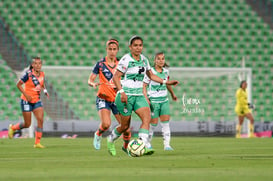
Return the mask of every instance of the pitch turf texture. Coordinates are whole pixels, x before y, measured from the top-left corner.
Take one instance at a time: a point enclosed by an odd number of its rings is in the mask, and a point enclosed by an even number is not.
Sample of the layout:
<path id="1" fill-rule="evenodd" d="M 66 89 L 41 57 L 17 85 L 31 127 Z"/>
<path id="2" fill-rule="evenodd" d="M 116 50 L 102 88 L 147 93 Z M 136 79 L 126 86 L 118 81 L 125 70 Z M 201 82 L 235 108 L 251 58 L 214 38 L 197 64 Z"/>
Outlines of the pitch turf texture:
<path id="1" fill-rule="evenodd" d="M 158 137 L 153 140 L 153 146 L 156 151 L 154 155 L 135 158 L 127 156 L 121 149 L 122 141 L 118 140 L 116 144 L 117 156 L 113 157 L 108 154 L 106 147 L 106 140 L 104 136 L 102 143 L 102 149 L 99 151 L 94 150 L 92 144 L 93 138 L 87 138 L 66 139 L 56 138 L 43 138 L 42 143 L 47 147 L 44 149 L 33 149 L 33 139 L 0 139 L 0 180 L 26 180 L 30 181 L 35 180 L 72 180 L 76 181 L 89 180 L 104 180 L 108 181 L 121 180 L 132 181 L 130 180 L 142 181 L 162 180 L 172 181 L 176 180 L 205 181 L 273 181 L 273 138 L 267 138 L 244 139 L 226 138 L 204 138 L 172 137 L 172 144 L 176 151 L 163 151 L 162 138 Z"/>

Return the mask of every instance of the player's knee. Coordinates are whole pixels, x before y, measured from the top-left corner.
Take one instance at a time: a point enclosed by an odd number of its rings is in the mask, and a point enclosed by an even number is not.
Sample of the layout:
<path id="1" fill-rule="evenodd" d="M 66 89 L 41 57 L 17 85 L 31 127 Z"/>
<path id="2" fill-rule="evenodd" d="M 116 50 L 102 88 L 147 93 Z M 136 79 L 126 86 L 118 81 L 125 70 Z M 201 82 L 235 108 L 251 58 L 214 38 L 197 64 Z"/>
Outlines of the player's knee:
<path id="1" fill-rule="evenodd" d="M 31 124 L 32 123 L 25 123 L 24 126 L 24 128 L 29 128 Z"/>
<path id="2" fill-rule="evenodd" d="M 102 123 L 102 128 L 105 130 L 109 129 L 109 128 L 111 124 L 109 123 L 104 123 L 103 125 Z"/>
<path id="3" fill-rule="evenodd" d="M 127 132 L 125 131 L 129 130 L 129 125 L 124 125 L 122 128 L 121 126 L 122 132 Z"/>

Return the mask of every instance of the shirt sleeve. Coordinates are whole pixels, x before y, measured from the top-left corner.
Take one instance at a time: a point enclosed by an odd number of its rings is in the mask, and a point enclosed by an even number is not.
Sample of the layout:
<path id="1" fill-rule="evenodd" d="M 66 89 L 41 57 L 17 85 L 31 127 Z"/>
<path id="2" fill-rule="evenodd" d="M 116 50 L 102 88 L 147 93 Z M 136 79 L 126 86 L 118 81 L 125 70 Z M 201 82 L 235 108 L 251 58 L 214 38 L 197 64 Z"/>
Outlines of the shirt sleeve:
<path id="1" fill-rule="evenodd" d="M 150 79 L 147 75 L 146 73 L 143 80 L 144 83 L 149 84 L 151 80 Z"/>
<path id="2" fill-rule="evenodd" d="M 118 70 L 123 73 L 125 73 L 127 71 L 128 67 L 128 61 L 126 61 L 126 57 L 124 57 L 126 56 L 122 57 L 118 64 L 117 69 Z"/>
<path id="3" fill-rule="evenodd" d="M 23 74 L 20 79 L 21 81 L 25 83 L 29 78 L 29 75 L 30 71 L 29 70 L 24 73 Z"/>
<path id="4" fill-rule="evenodd" d="M 170 78 L 169 74 L 169 70 L 166 69 L 166 77 L 168 81 Z"/>
<path id="5" fill-rule="evenodd" d="M 148 59 L 144 56 L 143 56 L 146 66 L 146 70 L 149 70 L 147 71 L 151 70 L 151 67 Z"/>
<path id="6" fill-rule="evenodd" d="M 99 70 L 100 64 L 99 66 L 100 62 L 97 62 L 93 69 L 92 73 L 97 74 L 95 75 L 99 74 Z"/>

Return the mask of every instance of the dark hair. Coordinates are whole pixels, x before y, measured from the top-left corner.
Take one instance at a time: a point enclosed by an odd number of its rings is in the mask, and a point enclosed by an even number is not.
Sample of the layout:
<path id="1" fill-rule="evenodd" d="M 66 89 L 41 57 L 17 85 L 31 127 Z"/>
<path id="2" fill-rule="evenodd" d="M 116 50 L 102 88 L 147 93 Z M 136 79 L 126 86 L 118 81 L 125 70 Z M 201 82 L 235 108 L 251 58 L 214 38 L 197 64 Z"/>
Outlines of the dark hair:
<path id="1" fill-rule="evenodd" d="M 155 52 L 154 59 L 154 68 L 156 64 L 155 65 L 155 60 L 157 56 L 163 54 L 165 57 L 164 52 L 157 52 L 156 54 Z M 166 63 L 166 61 L 163 66 L 164 67 L 169 67 L 168 63 L 167 65 Z"/>
<path id="2" fill-rule="evenodd" d="M 37 56 L 36 57 L 32 57 L 32 61 L 31 61 L 29 66 L 29 70 L 32 70 L 33 68 L 32 63 L 33 65 L 34 60 L 38 59 L 41 60 L 41 58 Z"/>
<path id="3" fill-rule="evenodd" d="M 129 41 L 129 45 L 132 45 L 133 41 L 137 40 L 141 40 L 143 43 L 143 40 L 140 36 L 136 35 L 135 35 L 131 37 Z"/>
<path id="4" fill-rule="evenodd" d="M 242 88 L 243 83 L 246 83 L 246 80 L 242 80 L 240 83 L 240 88 Z"/>

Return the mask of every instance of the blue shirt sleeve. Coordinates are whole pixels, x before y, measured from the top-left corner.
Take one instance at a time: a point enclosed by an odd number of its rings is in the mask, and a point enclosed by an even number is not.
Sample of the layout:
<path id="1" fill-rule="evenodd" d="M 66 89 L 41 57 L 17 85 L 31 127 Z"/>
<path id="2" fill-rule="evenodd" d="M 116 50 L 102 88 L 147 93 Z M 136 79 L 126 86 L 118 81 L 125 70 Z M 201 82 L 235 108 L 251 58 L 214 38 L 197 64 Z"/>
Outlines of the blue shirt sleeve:
<path id="1" fill-rule="evenodd" d="M 24 82 L 25 83 L 29 78 L 29 70 L 27 71 L 21 76 L 20 80 Z"/>
<path id="2" fill-rule="evenodd" d="M 99 66 L 100 62 L 97 62 L 95 66 L 94 67 L 92 72 L 95 74 L 99 74 L 99 72 L 100 64 Z"/>

